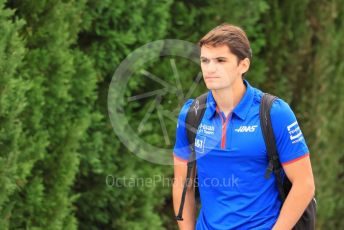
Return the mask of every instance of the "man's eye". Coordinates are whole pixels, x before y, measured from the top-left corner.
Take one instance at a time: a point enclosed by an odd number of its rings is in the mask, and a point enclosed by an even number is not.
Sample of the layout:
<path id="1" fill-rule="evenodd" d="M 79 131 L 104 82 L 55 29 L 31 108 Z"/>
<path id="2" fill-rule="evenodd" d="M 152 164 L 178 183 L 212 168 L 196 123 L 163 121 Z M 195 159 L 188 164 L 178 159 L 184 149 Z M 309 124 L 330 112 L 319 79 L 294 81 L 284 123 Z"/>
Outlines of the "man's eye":
<path id="1" fill-rule="evenodd" d="M 209 63 L 209 60 L 203 59 L 200 61 L 203 63 Z"/>
<path id="2" fill-rule="evenodd" d="M 219 59 L 218 62 L 227 62 L 225 60 L 221 59 Z"/>

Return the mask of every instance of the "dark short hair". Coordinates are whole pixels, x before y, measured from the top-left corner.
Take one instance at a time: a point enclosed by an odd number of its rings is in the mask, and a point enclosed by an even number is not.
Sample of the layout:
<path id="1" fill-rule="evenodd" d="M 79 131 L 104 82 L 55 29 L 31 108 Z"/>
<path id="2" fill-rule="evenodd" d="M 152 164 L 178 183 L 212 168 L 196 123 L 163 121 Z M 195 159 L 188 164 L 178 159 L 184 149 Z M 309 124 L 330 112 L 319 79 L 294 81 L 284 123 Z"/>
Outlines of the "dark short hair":
<path id="1" fill-rule="evenodd" d="M 198 43 L 200 48 L 205 45 L 214 47 L 223 45 L 227 45 L 232 53 L 237 56 L 238 62 L 248 57 L 251 62 L 252 56 L 252 52 L 250 47 L 250 43 L 244 31 L 240 27 L 225 23 L 214 28 L 205 35 Z"/>

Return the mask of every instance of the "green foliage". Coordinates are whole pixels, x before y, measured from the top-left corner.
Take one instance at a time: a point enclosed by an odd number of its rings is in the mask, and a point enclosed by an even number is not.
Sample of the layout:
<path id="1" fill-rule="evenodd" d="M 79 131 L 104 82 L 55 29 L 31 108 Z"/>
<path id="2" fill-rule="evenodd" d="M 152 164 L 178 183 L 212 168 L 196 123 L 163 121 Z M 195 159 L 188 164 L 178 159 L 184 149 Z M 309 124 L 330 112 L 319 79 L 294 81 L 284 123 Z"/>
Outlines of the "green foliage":
<path id="1" fill-rule="evenodd" d="M 0 225 L 8 228 L 11 209 L 15 201 L 11 200 L 10 196 L 15 192 L 22 182 L 23 178 L 23 171 L 27 165 L 21 165 L 20 158 L 21 149 L 23 145 L 23 139 L 27 138 L 23 127 L 23 123 L 20 118 L 22 113 L 28 104 L 25 95 L 31 84 L 18 75 L 18 71 L 21 67 L 23 62 L 22 57 L 26 52 L 23 40 L 19 37 L 18 32 L 23 26 L 24 22 L 18 19 L 11 20 L 14 10 L 4 9 L 4 1 L 0 1 L 0 61 L 0 70 L 1 74 L 0 81 L 0 167 Z"/>
<path id="2" fill-rule="evenodd" d="M 74 209 L 72 205 L 77 194 L 71 194 L 70 189 L 79 166 L 79 144 L 83 134 L 90 124 L 92 116 L 91 110 L 92 104 L 96 97 L 95 93 L 96 79 L 92 61 L 84 54 L 71 46 L 75 43 L 84 2 L 63 2 L 49 1 L 38 3 L 24 1 L 26 2 L 12 2 L 10 6 L 16 8 L 16 15 L 24 19 L 26 23 L 24 29 L 20 30 L 21 36 L 25 37 L 28 50 L 24 57 L 22 68 L 18 71 L 20 76 L 32 84 L 25 95 L 28 105 L 23 113 L 24 129 L 28 136 L 21 150 L 19 170 L 25 171 L 21 184 L 21 188 L 12 196 L 13 209 L 11 215 L 10 228 L 18 228 L 22 227 L 40 229 L 61 229 L 68 225 L 70 229 L 76 229 L 77 223 L 73 215 Z"/>
<path id="3" fill-rule="evenodd" d="M 110 81 L 115 69 L 126 56 L 136 48 L 151 41 L 164 38 L 167 28 L 169 18 L 168 9 L 171 3 L 170 1 L 135 1 L 131 2 L 125 1 L 104 1 L 100 4 L 95 1 L 89 1 L 84 11 L 83 29 L 79 35 L 79 47 L 94 61 L 96 70 L 101 81 L 98 87 L 98 99 L 94 109 L 98 115 L 94 119 L 90 128 L 85 134 L 82 143 L 80 169 L 74 189 L 80 196 L 76 203 L 78 210 L 77 215 L 81 229 L 162 229 L 162 223 L 158 214 L 154 211 L 156 206 L 163 204 L 164 194 L 167 196 L 167 192 L 162 193 L 152 186 L 117 187 L 107 183 L 107 178 L 130 180 L 130 178 L 151 178 L 162 173 L 162 169 L 144 161 L 138 159 L 123 146 L 113 132 L 112 128 L 109 124 L 107 109 L 107 94 Z M 148 83 L 139 79 L 132 78 L 129 88 L 136 89 Z M 135 115 L 128 110 L 126 115 L 130 118 Z M 160 23 L 155 23 L 158 18 Z"/>

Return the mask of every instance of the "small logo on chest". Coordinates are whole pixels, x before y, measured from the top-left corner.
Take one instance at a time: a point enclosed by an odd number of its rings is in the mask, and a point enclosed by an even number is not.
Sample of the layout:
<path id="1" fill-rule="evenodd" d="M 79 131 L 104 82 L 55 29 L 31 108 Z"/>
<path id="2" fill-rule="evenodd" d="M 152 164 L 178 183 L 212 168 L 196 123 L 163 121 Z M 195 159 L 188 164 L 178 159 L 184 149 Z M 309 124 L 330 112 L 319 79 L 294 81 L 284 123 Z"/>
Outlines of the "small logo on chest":
<path id="1" fill-rule="evenodd" d="M 215 127 L 211 125 L 206 125 L 202 123 L 199 125 L 198 132 L 201 133 L 207 134 L 211 135 L 214 135 Z"/>
<path id="2" fill-rule="evenodd" d="M 235 129 L 235 132 L 241 132 L 239 133 L 246 132 L 255 132 L 256 128 L 259 126 L 257 125 L 254 125 L 250 126 L 240 126 L 239 128 Z"/>
<path id="3" fill-rule="evenodd" d="M 200 153 L 204 153 L 204 149 L 205 145 L 206 137 L 201 137 L 199 138 L 195 138 L 195 146 L 196 150 Z"/>

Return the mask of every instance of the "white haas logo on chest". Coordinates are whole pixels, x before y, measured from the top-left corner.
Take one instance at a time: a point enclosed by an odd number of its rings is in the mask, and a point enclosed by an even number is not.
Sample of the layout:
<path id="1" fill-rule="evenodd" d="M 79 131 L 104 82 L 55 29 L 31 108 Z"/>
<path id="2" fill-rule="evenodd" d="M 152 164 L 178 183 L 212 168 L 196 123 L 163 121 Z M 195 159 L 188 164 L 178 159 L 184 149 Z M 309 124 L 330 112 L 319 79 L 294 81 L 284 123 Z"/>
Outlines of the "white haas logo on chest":
<path id="1" fill-rule="evenodd" d="M 234 130 L 237 132 L 254 132 L 258 126 L 259 125 L 254 125 L 250 126 L 241 126 L 238 128 Z"/>

